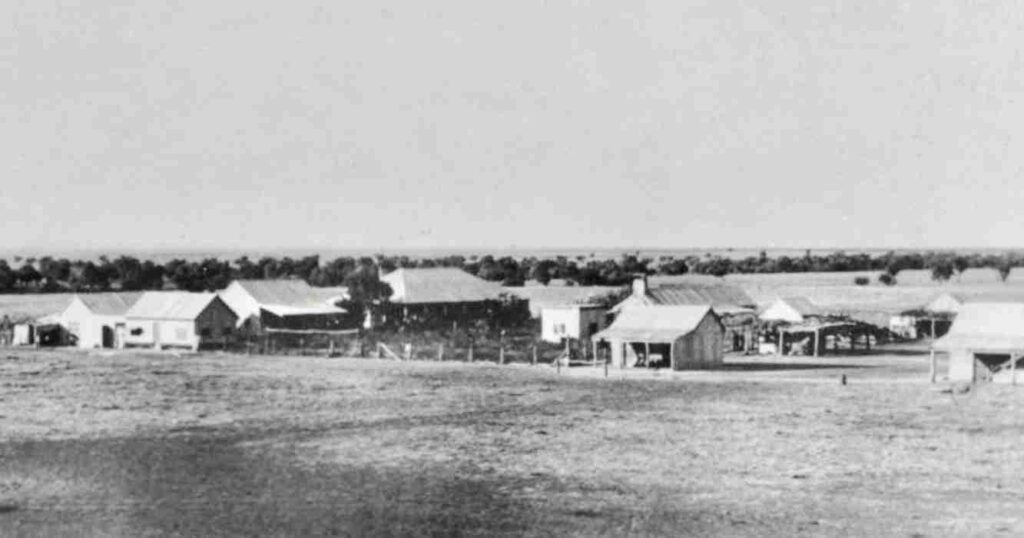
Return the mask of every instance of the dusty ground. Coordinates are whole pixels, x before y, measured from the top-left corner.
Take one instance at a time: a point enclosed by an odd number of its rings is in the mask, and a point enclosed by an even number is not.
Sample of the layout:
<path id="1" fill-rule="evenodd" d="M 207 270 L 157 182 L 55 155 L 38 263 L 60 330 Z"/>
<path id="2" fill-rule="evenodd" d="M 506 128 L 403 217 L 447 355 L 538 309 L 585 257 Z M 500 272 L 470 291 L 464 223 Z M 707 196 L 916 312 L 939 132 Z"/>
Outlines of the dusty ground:
<path id="1" fill-rule="evenodd" d="M 941 392 L 925 382 L 926 358 L 905 352 L 879 357 L 795 359 L 780 367 L 764 360 L 732 359 L 729 371 L 637 378 L 578 370 L 560 376 L 548 367 L 383 362 L 372 360 L 204 356 L 103 355 L 2 350 L 0 362 L 0 536 L 435 535 L 606 535 L 873 536 L 1024 535 L 1024 522 L 1016 513 L 1024 492 L 1024 454 L 1018 444 L 1024 429 L 1024 388 L 985 385 L 963 394 Z"/>

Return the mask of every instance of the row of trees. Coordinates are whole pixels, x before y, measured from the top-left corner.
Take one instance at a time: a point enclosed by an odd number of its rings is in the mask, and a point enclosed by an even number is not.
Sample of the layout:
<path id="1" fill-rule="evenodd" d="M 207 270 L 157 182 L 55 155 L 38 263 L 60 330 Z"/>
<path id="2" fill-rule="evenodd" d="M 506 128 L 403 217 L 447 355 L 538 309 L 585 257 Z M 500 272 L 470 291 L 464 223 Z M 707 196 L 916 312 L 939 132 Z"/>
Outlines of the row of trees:
<path id="1" fill-rule="evenodd" d="M 813 256 L 809 250 L 801 257 L 770 257 L 763 250 L 760 255 L 737 259 L 713 255 L 681 257 L 663 256 L 656 258 L 627 254 L 617 259 L 597 259 L 593 256 L 541 258 L 534 257 L 452 256 L 433 258 L 412 258 L 407 256 L 341 257 L 323 263 L 318 256 L 250 259 L 244 256 L 233 261 L 211 258 L 195 261 L 177 259 L 161 264 L 128 256 L 114 258 L 102 257 L 95 261 L 42 258 L 15 259 L 15 266 L 0 259 L 0 293 L 123 290 L 143 290 L 173 288 L 193 291 L 222 289 L 233 279 L 265 279 L 288 278 L 302 279 L 316 286 L 374 287 L 379 269 L 386 272 L 402 267 L 456 267 L 487 280 L 515 287 L 531 280 L 547 285 L 552 279 L 564 279 L 580 285 L 624 285 L 637 273 L 675 275 L 693 272 L 720 276 L 732 273 L 777 273 L 859 271 L 882 271 L 879 281 L 894 284 L 900 271 L 911 269 L 930 269 L 935 280 L 945 280 L 972 267 L 992 267 L 1005 280 L 1013 267 L 1024 265 L 1024 258 L 1019 254 L 966 255 L 944 252 L 903 253 L 890 252 L 880 255 L 835 253 Z"/>

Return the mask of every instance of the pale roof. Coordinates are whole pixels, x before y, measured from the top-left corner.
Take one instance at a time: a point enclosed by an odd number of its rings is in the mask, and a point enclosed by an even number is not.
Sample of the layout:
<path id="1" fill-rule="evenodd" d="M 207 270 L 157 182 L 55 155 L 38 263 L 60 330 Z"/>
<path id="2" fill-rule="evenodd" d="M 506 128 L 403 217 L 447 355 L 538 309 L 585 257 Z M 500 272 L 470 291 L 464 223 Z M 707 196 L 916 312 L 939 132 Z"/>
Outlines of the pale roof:
<path id="1" fill-rule="evenodd" d="M 624 287 L 606 286 L 582 286 L 560 287 L 538 286 L 524 286 L 522 287 L 504 287 L 503 291 L 511 295 L 528 300 L 531 313 L 536 316 L 543 308 L 573 305 L 606 305 L 608 298 L 623 291 Z"/>
<path id="2" fill-rule="evenodd" d="M 610 327 L 594 335 L 593 338 L 610 340 L 614 339 L 635 342 L 652 342 L 663 343 L 672 342 L 692 332 L 708 314 L 713 312 L 710 305 L 706 305 L 640 306 L 623 309 Z"/>
<path id="3" fill-rule="evenodd" d="M 392 288 L 391 302 L 405 304 L 482 302 L 488 300 L 497 300 L 502 292 L 501 285 L 486 281 L 457 268 L 400 268 L 380 278 Z"/>
<path id="4" fill-rule="evenodd" d="M 195 320 L 212 301 L 217 300 L 218 296 L 214 293 L 196 293 L 180 291 L 153 291 L 143 293 L 136 303 L 127 311 L 126 317 L 133 318 L 181 320 Z"/>
<path id="5" fill-rule="evenodd" d="M 276 280 L 237 280 L 236 283 L 243 289 L 263 308 L 279 316 L 329 314 L 346 313 L 345 309 L 335 306 L 336 302 L 348 297 L 348 289 L 343 287 L 314 287 L 302 280 L 294 279 L 278 279 Z"/>
<path id="6" fill-rule="evenodd" d="M 75 295 L 93 314 L 115 316 L 124 315 L 135 303 L 143 294 L 142 292 L 113 292 L 109 293 L 83 293 Z"/>
<path id="7" fill-rule="evenodd" d="M 981 302 L 977 303 L 967 303 L 962 306 L 948 333 L 933 343 L 933 348 L 941 350 L 968 349 L 976 351 L 1008 352 L 1013 351 L 1024 351 L 1024 303 L 1002 303 Z"/>
<path id="8" fill-rule="evenodd" d="M 787 304 L 802 316 L 813 316 L 822 314 L 822 309 L 810 300 L 809 298 L 801 296 L 782 297 L 781 300 Z"/>

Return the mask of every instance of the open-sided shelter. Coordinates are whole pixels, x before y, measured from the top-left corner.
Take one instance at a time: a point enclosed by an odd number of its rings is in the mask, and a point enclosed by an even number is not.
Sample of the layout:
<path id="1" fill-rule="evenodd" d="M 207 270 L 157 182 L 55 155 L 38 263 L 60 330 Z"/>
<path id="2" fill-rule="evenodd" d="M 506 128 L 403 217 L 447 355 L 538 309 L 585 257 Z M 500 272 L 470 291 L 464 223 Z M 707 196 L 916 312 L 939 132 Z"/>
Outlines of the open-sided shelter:
<path id="1" fill-rule="evenodd" d="M 767 322 L 796 323 L 803 323 L 810 320 L 824 317 L 824 310 L 807 298 L 799 296 L 777 298 L 759 316 L 762 321 Z"/>
<path id="2" fill-rule="evenodd" d="M 692 305 L 674 306 L 652 305 L 627 308 L 621 311 L 611 326 L 593 336 L 594 341 L 603 340 L 610 344 L 612 365 L 621 367 L 640 366 L 663 366 L 677 370 L 713 368 L 723 362 L 723 342 L 725 330 L 720 318 L 709 305 Z"/>

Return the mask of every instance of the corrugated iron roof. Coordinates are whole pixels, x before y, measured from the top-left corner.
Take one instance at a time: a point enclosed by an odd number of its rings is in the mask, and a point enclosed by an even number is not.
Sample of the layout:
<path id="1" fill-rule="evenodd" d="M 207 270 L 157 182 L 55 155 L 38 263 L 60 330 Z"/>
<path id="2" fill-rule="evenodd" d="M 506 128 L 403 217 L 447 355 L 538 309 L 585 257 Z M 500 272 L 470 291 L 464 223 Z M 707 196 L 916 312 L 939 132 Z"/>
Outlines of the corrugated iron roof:
<path id="1" fill-rule="evenodd" d="M 611 326 L 592 337 L 596 339 L 656 342 L 671 342 L 693 331 L 709 313 L 713 313 L 710 305 L 706 305 L 639 306 L 623 309 Z"/>
<path id="2" fill-rule="evenodd" d="M 457 268 L 400 268 L 384 276 L 380 279 L 392 288 L 391 302 L 402 304 L 448 303 L 475 302 L 498 299 L 502 292 L 501 285 L 486 281 Z"/>
<path id="3" fill-rule="evenodd" d="M 152 292 L 145 292 L 127 312 L 125 317 L 132 318 L 184 320 L 194 320 L 213 301 L 219 299 L 216 293 L 197 293 L 178 291 Z"/>
<path id="4" fill-rule="evenodd" d="M 502 291 L 529 301 L 529 307 L 533 315 L 537 316 L 543 308 L 574 305 L 585 305 L 602 304 L 604 300 L 610 296 L 620 292 L 625 288 L 610 286 L 585 286 L 563 287 L 535 286 L 526 286 L 522 287 L 504 287 Z"/>
<path id="5" fill-rule="evenodd" d="M 115 316 L 124 315 L 135 303 L 143 294 L 142 292 L 113 292 L 109 293 L 89 293 L 77 294 L 76 297 L 94 314 Z"/>
<path id="6" fill-rule="evenodd" d="M 275 280 L 236 280 L 237 284 L 241 287 L 261 305 L 274 305 L 295 307 L 318 306 L 329 305 L 338 300 L 347 297 L 348 291 L 345 287 L 315 287 L 302 280 L 294 279 L 277 279 Z"/>
<path id="7" fill-rule="evenodd" d="M 933 348 L 941 350 L 970 349 L 977 351 L 1004 351 L 1017 350 L 1024 351 L 1024 303 L 967 303 L 962 306 L 948 333 L 933 343 Z"/>

